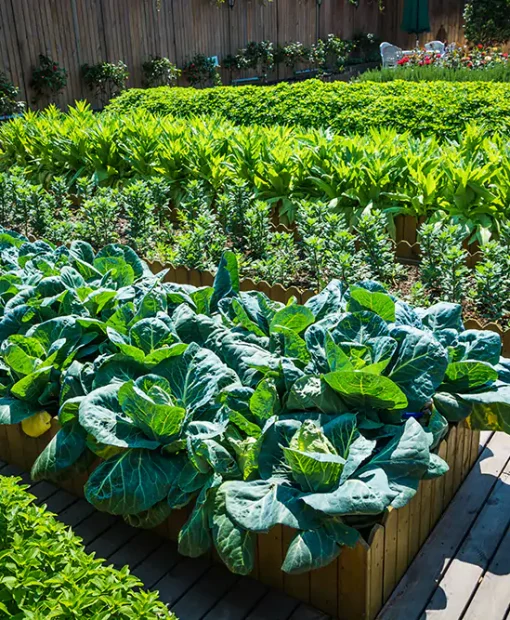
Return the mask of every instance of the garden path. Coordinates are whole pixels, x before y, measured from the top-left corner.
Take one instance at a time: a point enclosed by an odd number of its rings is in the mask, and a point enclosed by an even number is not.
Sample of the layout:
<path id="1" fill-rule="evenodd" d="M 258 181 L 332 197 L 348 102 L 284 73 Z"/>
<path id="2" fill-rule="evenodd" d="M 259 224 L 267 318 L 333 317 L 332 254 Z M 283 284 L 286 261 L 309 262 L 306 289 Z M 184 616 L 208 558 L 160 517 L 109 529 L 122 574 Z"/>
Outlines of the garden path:
<path id="1" fill-rule="evenodd" d="M 379 615 L 377 620 L 510 620 L 510 436 L 502 433 L 482 433 L 479 458 L 463 483 L 446 511 L 425 543 Z"/>

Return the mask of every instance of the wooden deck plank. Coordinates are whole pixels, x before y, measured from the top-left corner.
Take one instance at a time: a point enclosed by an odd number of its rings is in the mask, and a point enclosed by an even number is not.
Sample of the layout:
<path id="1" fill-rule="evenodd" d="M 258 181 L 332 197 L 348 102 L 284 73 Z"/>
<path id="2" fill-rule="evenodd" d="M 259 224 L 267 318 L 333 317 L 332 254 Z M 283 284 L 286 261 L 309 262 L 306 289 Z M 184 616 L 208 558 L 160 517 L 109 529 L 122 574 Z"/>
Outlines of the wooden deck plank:
<path id="1" fill-rule="evenodd" d="M 1 475 L 6 476 L 17 477 L 21 477 L 23 484 L 31 484 L 30 474 L 22 469 L 20 466 L 13 464 L 9 464 L 2 468 Z"/>
<path id="2" fill-rule="evenodd" d="M 29 490 L 30 493 L 36 497 L 35 503 L 39 505 L 41 504 L 51 496 L 58 492 L 59 488 L 50 483 L 45 481 L 41 481 L 32 486 Z"/>
<path id="3" fill-rule="evenodd" d="M 331 616 L 329 616 L 321 611 L 310 606 L 305 604 L 302 604 L 294 611 L 289 620 L 330 620 Z"/>
<path id="4" fill-rule="evenodd" d="M 395 590 L 379 616 L 380 620 L 408 620 L 416 617 L 424 610 L 438 583 L 461 544 L 506 465 L 510 451 L 510 436 L 500 433 L 493 436 L 483 451 L 478 462 L 471 471 L 458 493 L 431 535 L 426 545 L 420 552 Z"/>
<path id="5" fill-rule="evenodd" d="M 86 546 L 105 531 L 108 529 L 118 521 L 117 517 L 106 513 L 93 512 L 90 516 L 73 528 L 75 533 L 82 538 L 84 546 Z"/>
<path id="6" fill-rule="evenodd" d="M 448 568 L 426 609 L 426 617 L 441 618 L 443 619 L 461 617 L 463 612 L 468 605 L 472 595 L 507 529 L 510 522 L 510 466 L 508 465 L 496 483 L 493 490 L 458 552 Z"/>
<path id="7" fill-rule="evenodd" d="M 153 589 L 158 590 L 162 601 L 172 607 L 183 597 L 211 566 L 211 559 L 206 556 L 198 558 L 183 558 L 154 585 Z"/>
<path id="8" fill-rule="evenodd" d="M 510 528 L 506 533 L 479 586 L 462 620 L 501 620 L 506 617 L 510 609 Z"/>
<path id="9" fill-rule="evenodd" d="M 83 499 L 78 499 L 74 503 L 58 514 L 58 519 L 69 526 L 74 527 L 95 512 L 93 506 Z"/>
<path id="10" fill-rule="evenodd" d="M 123 521 L 118 521 L 115 526 L 107 530 L 102 534 L 93 540 L 86 548 L 87 553 L 95 552 L 97 556 L 107 559 L 112 555 L 120 548 L 136 536 L 137 530 Z"/>
<path id="11" fill-rule="evenodd" d="M 121 567 L 128 564 L 132 569 L 137 566 L 155 550 L 164 544 L 164 541 L 157 535 L 149 531 L 141 531 L 132 539 L 128 543 L 121 546 L 108 560 L 116 567 Z"/>
<path id="12" fill-rule="evenodd" d="M 248 578 L 241 578 L 230 590 L 209 612 L 204 618 L 204 620 L 243 620 L 257 604 L 268 591 L 268 587 L 258 581 Z M 304 617 L 299 620 L 305 620 Z"/>
<path id="13" fill-rule="evenodd" d="M 247 616 L 246 620 L 285 620 L 291 617 L 292 613 L 296 610 L 299 604 L 297 600 L 290 597 L 282 592 L 274 590 L 270 590 L 267 595 L 263 597 L 254 610 Z"/>
<path id="14" fill-rule="evenodd" d="M 77 498 L 71 494 L 64 490 L 60 490 L 54 494 L 50 496 L 44 501 L 42 505 L 45 505 L 49 511 L 57 515 L 58 515 L 71 505 L 77 502 Z"/>
<path id="15" fill-rule="evenodd" d="M 232 573 L 224 566 L 218 564 L 212 566 L 185 594 L 172 609 L 176 616 L 182 620 L 193 620 L 201 618 L 210 611 L 240 578 Z"/>
<path id="16" fill-rule="evenodd" d="M 162 546 L 158 547 L 155 551 L 146 557 L 139 565 L 134 568 L 132 572 L 143 582 L 146 589 L 152 588 L 168 571 L 171 568 L 178 563 L 181 558 L 178 554 L 175 545 L 169 542 L 165 542 Z"/>

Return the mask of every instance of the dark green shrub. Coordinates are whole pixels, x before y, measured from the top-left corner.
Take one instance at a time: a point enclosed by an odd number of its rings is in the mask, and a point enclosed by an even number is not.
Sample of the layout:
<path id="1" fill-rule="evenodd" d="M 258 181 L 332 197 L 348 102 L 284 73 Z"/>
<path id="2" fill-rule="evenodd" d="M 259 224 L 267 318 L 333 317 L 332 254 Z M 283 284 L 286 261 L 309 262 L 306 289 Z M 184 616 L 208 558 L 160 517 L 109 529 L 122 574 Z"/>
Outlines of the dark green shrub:
<path id="1" fill-rule="evenodd" d="M 67 84 L 67 73 L 66 69 L 60 66 L 59 63 L 47 56 L 39 54 L 39 65 L 33 69 L 31 85 L 35 92 L 36 99 L 46 98 L 51 102 L 58 94 L 62 92 Z"/>
<path id="2" fill-rule="evenodd" d="M 118 620 L 141 618 L 151 620 L 175 618 L 157 598 L 157 593 L 144 591 L 139 580 L 130 574 L 126 566 L 119 571 L 86 553 L 79 538 L 43 508 L 32 504 L 34 497 L 17 484 L 17 479 L 0 476 L 0 618 L 114 618 Z"/>
<path id="3" fill-rule="evenodd" d="M 0 116 L 5 115 L 10 115 L 22 112 L 24 108 L 24 103 L 17 100 L 19 94 L 19 90 L 9 79 L 6 74 L 0 71 Z"/>
<path id="4" fill-rule="evenodd" d="M 464 19 L 465 23 L 464 27 L 466 39 L 472 43 L 491 44 L 503 44 L 510 40 L 510 0 L 468 0 L 465 6 L 464 13 Z"/>
<path id="5" fill-rule="evenodd" d="M 82 66 L 82 74 L 85 82 L 89 88 L 99 100 L 103 106 L 108 102 L 109 98 L 118 96 L 125 88 L 129 75 L 126 64 L 121 60 L 117 63 L 112 63 L 104 62 L 93 65 L 86 64 Z"/>

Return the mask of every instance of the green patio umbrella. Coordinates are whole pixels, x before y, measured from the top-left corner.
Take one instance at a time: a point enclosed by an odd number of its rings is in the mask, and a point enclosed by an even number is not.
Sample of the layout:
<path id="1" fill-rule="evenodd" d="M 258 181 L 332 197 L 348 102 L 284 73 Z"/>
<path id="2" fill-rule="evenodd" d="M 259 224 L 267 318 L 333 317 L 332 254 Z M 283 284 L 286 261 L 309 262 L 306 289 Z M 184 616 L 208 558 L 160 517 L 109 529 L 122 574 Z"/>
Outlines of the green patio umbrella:
<path id="1" fill-rule="evenodd" d="M 418 35 L 421 33 L 430 31 L 429 10 L 429 4 L 428 0 L 405 0 L 401 28 L 404 31 L 410 34 L 417 34 L 417 46 L 418 44 Z"/>

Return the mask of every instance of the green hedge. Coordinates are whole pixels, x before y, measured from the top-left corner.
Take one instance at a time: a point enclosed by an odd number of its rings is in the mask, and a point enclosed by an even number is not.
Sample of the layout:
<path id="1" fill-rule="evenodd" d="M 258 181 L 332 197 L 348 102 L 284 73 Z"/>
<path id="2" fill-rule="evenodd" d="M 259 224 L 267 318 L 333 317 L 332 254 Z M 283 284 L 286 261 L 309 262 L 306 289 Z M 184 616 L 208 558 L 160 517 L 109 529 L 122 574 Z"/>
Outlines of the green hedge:
<path id="1" fill-rule="evenodd" d="M 415 83 L 400 81 L 385 83 L 325 83 L 315 79 L 296 84 L 281 83 L 275 86 L 222 87 L 210 89 L 172 88 L 166 87 L 145 90 L 133 89 L 125 92 L 110 105 L 110 109 L 124 111 L 141 107 L 158 114 L 189 117 L 194 115 L 223 116 L 237 124 L 278 124 L 301 125 L 305 127 L 330 127 L 339 132 L 363 132 L 376 127 L 393 127 L 400 131 L 409 130 L 416 134 L 423 133 L 446 135 L 461 129 L 469 122 L 481 123 L 494 130 L 507 130 L 510 125 L 510 86 L 506 84 L 466 83 Z"/>
<path id="2" fill-rule="evenodd" d="M 142 585 L 138 579 L 131 575 L 126 567 L 119 571 L 86 553 L 79 538 L 43 508 L 32 504 L 34 497 L 17 484 L 17 479 L 0 476 L 0 617 L 13 619 L 44 618 L 66 619 L 77 618 L 91 618 L 105 620 L 133 620 L 141 618 L 147 620 L 176 619 L 159 600 L 156 592 L 134 591 Z"/>

